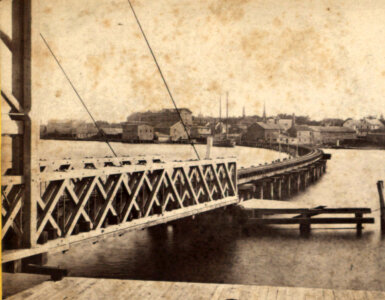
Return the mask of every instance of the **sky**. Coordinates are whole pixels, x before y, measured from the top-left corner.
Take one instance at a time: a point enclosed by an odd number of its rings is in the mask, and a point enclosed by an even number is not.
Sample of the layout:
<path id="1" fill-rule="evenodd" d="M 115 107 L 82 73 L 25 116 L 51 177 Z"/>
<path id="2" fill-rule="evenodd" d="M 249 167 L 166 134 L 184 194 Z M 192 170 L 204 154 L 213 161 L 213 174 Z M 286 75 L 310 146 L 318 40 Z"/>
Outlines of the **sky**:
<path id="1" fill-rule="evenodd" d="M 246 115 L 262 114 L 264 101 L 268 116 L 282 113 L 307 115 L 314 119 L 329 117 L 354 118 L 385 113 L 385 26 L 385 1 L 257 0 L 136 0 L 132 2 L 178 106 L 190 108 L 194 114 L 218 116 L 220 95 L 223 100 L 229 92 L 229 116 L 240 116 L 245 105 Z M 126 0 L 54 0 L 40 1 L 37 8 L 36 31 L 45 37 L 75 86 L 96 119 L 121 122 L 132 112 L 170 108 L 172 104 L 129 6 Z M 35 84 L 41 120 L 75 118 L 90 120 L 85 111 L 41 39 L 37 37 L 34 50 Z"/>

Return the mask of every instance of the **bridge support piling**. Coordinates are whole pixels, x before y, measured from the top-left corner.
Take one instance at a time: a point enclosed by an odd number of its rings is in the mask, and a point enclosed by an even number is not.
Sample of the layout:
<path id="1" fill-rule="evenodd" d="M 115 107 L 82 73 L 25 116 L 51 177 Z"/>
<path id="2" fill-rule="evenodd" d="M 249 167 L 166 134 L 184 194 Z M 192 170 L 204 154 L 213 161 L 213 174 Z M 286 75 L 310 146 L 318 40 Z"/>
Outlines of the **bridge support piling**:
<path id="1" fill-rule="evenodd" d="M 299 193 L 301 189 L 301 174 L 299 171 L 297 174 L 297 193 Z"/>
<path id="2" fill-rule="evenodd" d="M 264 187 L 263 180 L 260 184 L 260 199 L 264 199 Z"/>
<path id="3" fill-rule="evenodd" d="M 271 180 L 270 185 L 270 195 L 269 195 L 271 200 L 275 199 L 274 198 L 274 186 L 275 180 L 273 180 L 275 179 Z"/>
<path id="4" fill-rule="evenodd" d="M 291 177 L 293 177 L 289 174 L 287 177 L 287 197 L 290 197 L 291 195 Z"/>
<path id="5" fill-rule="evenodd" d="M 303 173 L 304 178 L 304 182 L 303 189 L 305 190 L 307 188 L 308 184 L 308 170 L 305 170 Z"/>
<path id="6" fill-rule="evenodd" d="M 278 178 L 277 181 L 278 186 L 277 187 L 278 191 L 277 195 L 279 200 L 282 200 L 282 183 L 283 179 L 282 178 Z"/>

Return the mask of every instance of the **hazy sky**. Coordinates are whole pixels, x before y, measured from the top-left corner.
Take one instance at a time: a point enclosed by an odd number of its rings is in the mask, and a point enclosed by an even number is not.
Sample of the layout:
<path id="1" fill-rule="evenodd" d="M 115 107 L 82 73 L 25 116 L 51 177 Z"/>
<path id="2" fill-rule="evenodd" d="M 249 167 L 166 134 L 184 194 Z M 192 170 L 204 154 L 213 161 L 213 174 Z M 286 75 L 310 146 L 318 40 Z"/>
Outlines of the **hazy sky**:
<path id="1" fill-rule="evenodd" d="M 134 7 L 162 68 L 179 107 L 187 106 L 196 114 L 209 114 L 217 116 L 219 95 L 229 91 L 230 115 L 241 115 L 243 105 L 247 114 L 261 114 L 265 100 L 268 114 L 284 113 L 308 115 L 316 119 L 325 117 L 358 118 L 368 114 L 380 115 L 385 112 L 385 1 L 380 1 L 232 0 L 135 0 Z M 172 105 L 126 0 L 53 0 L 40 2 L 39 30 L 44 35 L 92 112 L 96 118 L 117 121 L 125 120 L 127 115 L 135 111 L 154 110 Z M 75 95 L 42 42 L 38 40 L 39 91 L 43 122 L 51 118 L 87 118 Z"/>

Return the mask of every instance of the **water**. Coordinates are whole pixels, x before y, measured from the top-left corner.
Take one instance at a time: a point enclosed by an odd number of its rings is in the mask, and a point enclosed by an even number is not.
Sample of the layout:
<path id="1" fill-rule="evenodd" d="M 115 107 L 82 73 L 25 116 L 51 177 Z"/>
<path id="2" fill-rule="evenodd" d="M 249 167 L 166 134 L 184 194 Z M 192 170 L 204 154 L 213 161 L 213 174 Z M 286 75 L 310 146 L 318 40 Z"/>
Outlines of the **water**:
<path id="1" fill-rule="evenodd" d="M 106 143 L 102 142 L 82 141 L 64 141 L 42 140 L 39 146 L 40 159 L 54 159 L 73 158 L 113 156 L 111 151 Z M 181 144 L 134 144 L 110 143 L 118 156 L 131 156 L 133 157 L 143 155 L 160 155 L 166 160 L 181 160 L 196 159 L 195 153 L 191 145 Z M 238 167 L 247 167 L 287 157 L 286 154 L 270 150 L 245 147 L 238 146 L 233 148 L 217 147 L 212 147 L 210 158 L 225 157 L 238 157 Z M 196 148 L 201 158 L 204 158 L 206 154 L 206 145 L 195 145 Z M 254 158 L 251 161 L 250 157 Z"/>
<path id="2" fill-rule="evenodd" d="M 269 231 L 250 231 L 246 233 L 231 222 L 231 216 L 227 214 L 202 217 L 177 226 L 130 232 L 121 237 L 105 239 L 94 245 L 86 243 L 74 247 L 65 254 L 53 254 L 49 256 L 49 264 L 68 268 L 71 276 L 99 277 L 110 278 L 232 283 L 281 286 L 294 286 L 345 289 L 385 290 L 385 241 L 380 239 L 379 228 L 379 205 L 376 184 L 377 180 L 385 178 L 385 157 L 383 151 L 369 150 L 325 150 L 332 154 L 332 160 L 328 162 L 327 172 L 318 183 L 291 200 L 302 205 L 326 205 L 330 207 L 353 206 L 365 206 L 373 208 L 376 224 L 365 225 L 362 238 L 357 239 L 354 230 L 349 229 L 337 230 L 314 229 L 309 239 L 300 239 L 298 229 L 273 228 Z M 257 149 L 235 148 L 235 153 L 247 155 L 239 158 L 246 164 L 252 164 L 261 158 L 272 157 L 264 150 Z M 174 149 L 180 150 L 187 145 L 177 145 Z M 232 150 L 220 148 L 221 153 Z M 156 146 L 156 150 L 167 151 Z"/>

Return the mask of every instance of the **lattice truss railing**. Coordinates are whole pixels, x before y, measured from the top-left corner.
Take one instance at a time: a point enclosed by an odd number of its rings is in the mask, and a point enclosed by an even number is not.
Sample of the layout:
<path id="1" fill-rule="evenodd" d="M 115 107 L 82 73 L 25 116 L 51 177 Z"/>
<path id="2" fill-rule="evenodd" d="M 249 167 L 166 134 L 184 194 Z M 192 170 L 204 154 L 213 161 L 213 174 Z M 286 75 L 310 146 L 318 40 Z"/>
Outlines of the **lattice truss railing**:
<path id="1" fill-rule="evenodd" d="M 37 214 L 36 231 L 36 239 L 42 244 L 48 239 L 65 238 L 80 233 L 99 229 L 109 225 L 126 223 L 141 218 L 160 216 L 166 212 L 214 201 L 237 195 L 236 165 L 234 161 L 223 160 L 219 162 L 194 162 L 163 164 L 148 166 L 135 166 L 109 167 L 98 169 L 89 169 L 42 173 L 40 177 L 40 196 L 36 201 Z M 23 216 L 23 184 L 10 183 L 2 186 L 2 239 L 7 238 L 7 243 L 13 240 L 21 240 L 23 233 L 23 220 L 27 216 Z"/>

